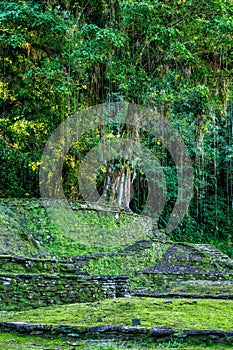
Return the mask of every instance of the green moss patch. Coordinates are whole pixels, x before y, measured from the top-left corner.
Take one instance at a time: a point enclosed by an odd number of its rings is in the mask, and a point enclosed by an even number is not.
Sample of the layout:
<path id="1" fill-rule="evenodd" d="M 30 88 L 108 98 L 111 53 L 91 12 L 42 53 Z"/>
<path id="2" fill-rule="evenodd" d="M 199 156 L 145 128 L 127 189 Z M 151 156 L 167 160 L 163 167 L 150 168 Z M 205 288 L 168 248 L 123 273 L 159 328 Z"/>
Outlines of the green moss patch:
<path id="1" fill-rule="evenodd" d="M 98 259 L 93 259 L 89 261 L 87 266 L 84 267 L 84 270 L 89 273 L 99 275 L 105 274 L 108 275 L 129 275 L 134 276 L 136 270 L 145 269 L 153 264 L 157 263 L 161 260 L 163 255 L 171 245 L 171 243 L 164 243 L 156 242 L 147 247 L 142 247 L 139 249 L 126 252 L 128 253 L 117 254 L 113 256 L 108 256 L 102 257 Z"/>
<path id="2" fill-rule="evenodd" d="M 115 350 L 117 349 L 124 350 L 129 348 L 133 350 L 143 349 L 185 349 L 189 350 L 212 349 L 216 349 L 216 345 L 212 344 L 204 345 L 194 345 L 190 343 L 182 343 L 182 341 L 173 341 L 165 342 L 157 344 L 153 341 L 147 340 L 139 341 L 127 341 L 101 340 L 74 340 L 62 338 L 43 338 L 39 336 L 26 336 L 20 335 L 13 333 L 0 333 L 0 346 L 1 350 L 48 350 L 61 349 L 66 350 L 81 349 L 94 350 L 98 349 L 109 350 Z M 232 349 L 233 346 L 221 345 L 221 349 Z"/>
<path id="3" fill-rule="evenodd" d="M 19 216 L 7 206 L 0 205 L 0 254 L 10 253 L 16 255 L 27 255 L 34 254 L 38 253 L 38 247 L 36 243 L 30 235 L 28 231 L 23 228 L 20 222 L 20 216 Z"/>
<path id="4" fill-rule="evenodd" d="M 120 298 L 118 299 L 110 299 L 99 302 L 74 304 L 62 306 L 55 306 L 26 311 L 4 314 L 1 315 L 1 321 L 10 322 L 18 322 L 39 323 L 51 325 L 69 325 L 87 327 L 108 324 L 122 324 L 126 326 L 132 325 L 132 318 L 139 318 L 141 321 L 141 326 L 149 328 L 155 326 L 163 326 L 172 327 L 177 331 L 180 329 L 216 329 L 225 331 L 232 329 L 233 307 L 233 301 L 227 300 L 207 300 L 174 299 L 168 301 L 164 299 L 144 298 Z"/>
<path id="5" fill-rule="evenodd" d="M 77 202 L 69 202 L 75 218 L 73 225 L 67 224 L 64 230 L 59 229 L 55 224 L 43 206 L 41 201 L 36 199 L 6 199 L 1 201 L 0 210 L 0 226 L 2 230 L 2 235 L 0 234 L 0 254 L 2 247 L 3 252 L 10 254 L 29 256 L 39 253 L 50 255 L 61 255 L 66 257 L 96 253 L 117 251 L 124 246 L 124 247 L 141 239 L 148 239 L 151 233 L 151 223 L 150 219 L 131 213 L 127 213 L 123 211 L 115 212 L 108 208 L 98 206 L 98 208 L 93 207 L 88 207 Z M 64 221 L 64 209 L 59 207 L 53 213 L 54 217 L 58 216 L 57 220 Z M 7 236 L 12 237 L 12 244 L 7 245 Z M 16 232 L 20 233 L 20 240 L 18 240 Z M 48 211 L 54 210 L 50 207 Z M 14 234 L 17 240 L 14 241 Z M 23 237 L 25 237 L 25 244 Z"/>

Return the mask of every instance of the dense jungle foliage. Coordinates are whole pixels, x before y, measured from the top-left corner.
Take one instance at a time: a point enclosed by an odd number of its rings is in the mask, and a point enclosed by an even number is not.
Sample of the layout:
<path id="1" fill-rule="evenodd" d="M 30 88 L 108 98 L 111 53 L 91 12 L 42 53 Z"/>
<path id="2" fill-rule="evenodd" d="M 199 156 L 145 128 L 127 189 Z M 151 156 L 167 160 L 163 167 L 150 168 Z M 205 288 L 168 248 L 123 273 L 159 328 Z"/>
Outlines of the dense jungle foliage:
<path id="1" fill-rule="evenodd" d="M 232 75 L 233 71 L 233 0 L 171 0 L 143 0 L 139 1 L 125 0 L 78 1 L 72 0 L 0 1 L 0 49 L 1 53 L 0 86 L 0 113 L 0 197 L 9 198 L 40 197 L 38 174 L 42 152 L 47 140 L 59 124 L 69 116 L 87 107 L 106 102 L 125 101 L 157 109 L 177 130 L 182 137 L 189 151 L 194 171 L 194 191 L 188 214 L 172 235 L 174 239 L 215 244 L 225 252 L 232 253 L 233 199 L 233 175 L 232 171 L 233 153 L 232 139 L 233 135 Z M 89 150 L 100 141 L 101 130 L 91 130 L 72 146 L 63 166 L 63 184 L 66 195 L 71 199 L 82 200 L 78 184 L 78 176 L 80 163 Z M 177 197 L 177 173 L 168 153 L 158 139 L 153 139 L 145 133 L 142 140 L 166 168 L 165 172 L 168 194 L 165 206 L 159 222 L 159 229 L 164 230 Z M 128 164 L 128 170 L 136 193 L 129 207 L 138 214 L 144 206 L 147 183 L 144 173 Z M 103 194 L 107 168 L 100 170 L 97 182 L 99 192 Z M 105 130 L 105 138 L 115 137 L 114 130 Z M 116 161 L 108 165 L 109 169 L 120 168 Z"/>

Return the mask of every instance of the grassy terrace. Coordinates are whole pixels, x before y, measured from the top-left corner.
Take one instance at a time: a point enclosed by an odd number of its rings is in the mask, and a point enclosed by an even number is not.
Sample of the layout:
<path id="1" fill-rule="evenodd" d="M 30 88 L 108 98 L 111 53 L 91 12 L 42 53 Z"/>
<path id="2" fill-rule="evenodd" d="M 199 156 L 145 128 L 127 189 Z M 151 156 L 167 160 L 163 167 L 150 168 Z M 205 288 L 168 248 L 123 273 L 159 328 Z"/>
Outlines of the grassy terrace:
<path id="1" fill-rule="evenodd" d="M 64 325 L 87 329 L 92 326 L 117 325 L 131 326 L 133 318 L 139 318 L 141 322 L 140 326 L 149 329 L 155 326 L 174 327 L 176 334 L 163 340 L 141 335 L 137 340 L 109 339 L 105 333 L 100 334 L 101 339 L 95 334 L 82 337 L 60 336 L 50 333 L 43 337 L 35 333 L 30 335 L 7 332 L 0 332 L 0 350 L 7 350 L 43 350 L 106 349 L 110 350 L 121 349 L 204 349 L 233 349 L 232 345 L 206 343 L 214 340 L 208 339 L 203 340 L 184 338 L 177 336 L 180 329 L 204 330 L 209 329 L 225 331 L 233 329 L 232 321 L 233 317 L 233 300 L 193 299 L 174 299 L 146 298 L 132 297 L 130 298 L 106 299 L 102 301 L 64 305 L 54 305 L 42 308 L 11 312 L 4 311 L 0 312 L 0 322 L 20 322 L 58 326 Z M 17 203 L 3 204 L 1 208 L 0 222 L 1 226 L 0 250 L 5 258 L 6 254 L 21 255 L 30 257 L 39 252 L 43 254 L 44 258 L 62 255 L 66 257 L 96 253 L 105 253 L 119 250 L 114 243 L 112 247 L 90 247 L 79 241 L 72 241 L 70 237 L 57 229 L 46 214 L 39 201 L 29 202 L 27 206 Z M 160 263 L 170 267 L 179 262 L 184 269 L 188 265 L 190 256 L 191 265 L 212 272 L 225 270 L 226 266 L 220 264 L 218 259 L 208 258 L 208 254 L 203 256 L 192 247 L 186 244 L 178 244 L 175 248 L 172 242 L 162 242 L 152 244 L 141 249 L 130 250 L 125 254 L 118 254 L 92 260 L 82 267 L 83 271 L 96 275 L 117 275 L 126 274 L 130 276 L 131 287 L 152 286 L 155 290 L 154 276 L 140 275 L 135 274 L 135 271 L 149 268 Z M 117 223 L 115 216 L 110 213 L 83 210 L 75 210 L 77 221 L 75 229 L 78 237 L 89 239 L 94 234 L 105 234 L 111 231 L 111 238 L 124 231 L 133 232 L 136 224 L 138 233 L 145 232 L 143 239 L 148 239 L 148 223 L 135 215 L 121 214 Z M 182 289 L 183 285 L 191 293 L 203 292 L 214 293 L 230 293 L 231 281 L 189 280 L 181 281 L 175 277 L 174 281 L 178 284 L 175 288 Z M 31 273 L 42 274 L 46 271 L 51 274 L 60 272 L 59 262 L 55 266 L 46 265 L 47 270 L 41 265 L 29 265 L 26 269 L 25 265 L 13 260 L 7 263 L 2 262 L 1 273 Z M 125 246 L 119 246 L 120 250 L 124 250 Z M 18 247 L 26 247 L 20 251 Z M 10 298 L 11 306 L 15 306 Z M 14 290 L 19 291 L 17 286 Z M 166 259 L 163 258 L 166 253 Z"/>
<path id="2" fill-rule="evenodd" d="M 122 324 L 126 326 L 132 325 L 132 318 L 140 318 L 142 327 L 165 326 L 172 327 L 177 331 L 180 329 L 200 329 L 232 330 L 233 308 L 233 301 L 227 300 L 216 300 L 200 299 L 196 300 L 184 299 L 174 299 L 170 300 L 150 298 L 120 298 L 118 299 L 110 299 L 98 302 L 54 306 L 25 311 L 5 313 L 1 313 L 1 321 L 12 322 L 16 322 L 39 323 L 53 325 L 71 325 L 83 327 L 112 324 Z"/>
<path id="3" fill-rule="evenodd" d="M 18 312 L 0 312 L 0 321 L 13 322 L 42 323 L 49 325 L 65 325 L 85 327 L 110 324 L 122 324 L 127 326 L 132 324 L 132 318 L 141 318 L 141 327 L 164 326 L 174 327 L 177 332 L 180 329 L 216 329 L 225 331 L 232 329 L 233 305 L 233 301 L 226 300 L 174 299 L 170 300 L 150 298 L 121 298 L 117 299 L 110 299 L 99 302 L 92 303 L 70 304 L 70 305 L 46 307 L 37 309 Z M 101 339 L 83 339 L 66 337 L 53 337 L 48 334 L 48 338 L 34 335 L 29 336 L 2 332 L 0 335 L 0 346 L 1 350 L 19 350 L 23 349 L 32 350 L 61 350 L 88 349 L 92 350 L 97 349 L 113 350 L 120 349 L 183 349 L 193 350 L 202 349 L 232 349 L 232 345 L 214 344 L 209 342 L 205 343 L 198 343 L 193 340 L 182 339 L 166 340 L 156 340 L 145 338 L 135 341 L 131 340 L 105 339 L 105 336 Z"/>
<path id="4" fill-rule="evenodd" d="M 0 251 L 7 252 L 14 255 L 30 256 L 39 253 L 49 256 L 60 255 L 68 257 L 76 255 L 83 255 L 95 253 L 104 253 L 118 250 L 140 239 L 147 239 L 152 235 L 149 233 L 150 225 L 150 220 L 135 214 L 131 213 L 120 212 L 117 220 L 112 211 L 107 206 L 98 207 L 98 209 L 84 207 L 78 202 L 70 202 L 71 207 L 76 209 L 74 210 L 75 220 L 73 227 L 72 238 L 69 233 L 59 229 L 53 222 L 43 206 L 40 200 L 34 199 L 7 199 L 5 200 L 0 200 L 0 224 L 1 228 L 0 237 Z M 55 215 L 60 216 L 59 210 Z M 94 244 L 96 238 L 98 245 Z M 99 242 L 100 234 L 102 238 Z M 92 246 L 89 245 L 91 240 Z M 137 229 L 135 232 L 135 225 Z M 136 231 L 136 238 L 134 236 Z"/>

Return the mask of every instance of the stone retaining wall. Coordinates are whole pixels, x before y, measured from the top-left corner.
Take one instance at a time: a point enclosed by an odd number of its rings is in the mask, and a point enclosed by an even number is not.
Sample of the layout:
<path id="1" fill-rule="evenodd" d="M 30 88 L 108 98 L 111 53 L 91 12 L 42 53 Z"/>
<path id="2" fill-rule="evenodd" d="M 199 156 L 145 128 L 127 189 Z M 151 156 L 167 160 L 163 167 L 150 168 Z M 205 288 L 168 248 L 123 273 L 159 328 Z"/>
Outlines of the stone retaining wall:
<path id="1" fill-rule="evenodd" d="M 128 296 L 129 292 L 129 278 L 126 276 L 117 276 L 113 277 L 107 276 L 96 277 L 88 276 L 62 275 L 49 275 L 43 274 L 39 275 L 35 274 L 0 274 L 0 309 L 19 309 L 22 307 L 37 307 L 55 304 L 60 304 L 93 301 L 99 300 L 104 298 L 123 297 Z"/>
<path id="2" fill-rule="evenodd" d="M 138 284 L 141 283 L 141 287 L 133 289 L 132 293 L 138 293 L 147 292 L 143 294 L 146 296 L 148 293 L 153 292 L 158 294 L 161 293 L 176 293 L 183 294 L 181 293 L 194 294 L 216 294 L 214 295 L 224 294 L 233 295 L 233 273 L 219 273 L 214 273 L 197 274 L 185 273 L 156 273 L 146 274 L 138 273 Z"/>
<path id="3" fill-rule="evenodd" d="M 22 322 L 0 322 L 0 330 L 9 332 L 14 331 L 25 334 L 37 334 L 53 336 L 67 336 L 70 338 L 75 337 L 75 339 L 85 339 L 94 337 L 96 339 L 100 339 L 104 336 L 106 338 L 134 339 L 150 337 L 155 340 L 168 339 L 179 339 L 183 338 L 187 340 L 191 338 L 199 339 L 197 341 L 210 341 L 214 343 L 233 344 L 233 331 L 209 330 L 194 330 L 190 329 L 175 331 L 174 328 L 157 326 L 149 329 L 142 327 L 138 327 L 119 325 L 108 325 L 89 327 L 78 327 L 66 325 L 54 326 L 39 324 L 30 324 Z"/>
<path id="4" fill-rule="evenodd" d="M 80 268 L 87 263 L 89 260 L 98 258 L 103 254 L 94 254 L 87 256 L 81 256 L 69 258 L 35 258 L 31 258 L 19 256 L 4 255 L 0 255 L 0 272 L 13 273 L 41 273 L 39 272 L 55 274 L 56 273 L 68 274 L 79 273 Z"/>

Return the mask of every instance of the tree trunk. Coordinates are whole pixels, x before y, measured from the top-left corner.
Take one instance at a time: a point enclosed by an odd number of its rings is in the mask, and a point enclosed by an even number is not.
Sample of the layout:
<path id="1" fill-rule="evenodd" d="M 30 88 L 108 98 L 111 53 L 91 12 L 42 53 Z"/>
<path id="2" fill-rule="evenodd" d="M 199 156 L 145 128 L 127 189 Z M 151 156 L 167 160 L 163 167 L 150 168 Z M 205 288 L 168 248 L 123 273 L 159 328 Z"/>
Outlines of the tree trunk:
<path id="1" fill-rule="evenodd" d="M 132 195 L 131 172 L 130 166 L 124 162 L 123 164 L 117 165 L 112 170 L 112 164 L 108 166 L 107 172 L 104 183 L 103 189 L 103 193 L 99 201 L 105 201 L 112 205 L 120 207 L 130 211 L 129 203 L 130 205 L 131 195 Z"/>
<path id="2" fill-rule="evenodd" d="M 106 174 L 103 186 L 103 192 L 101 197 L 99 201 L 103 201 L 115 206 L 118 206 L 127 210 L 130 210 L 130 201 L 132 197 L 133 191 L 133 187 L 132 185 L 135 178 L 135 170 L 130 168 L 130 150 L 122 150 L 122 154 L 127 153 L 129 158 L 123 159 L 114 160 L 109 164 L 106 159 L 106 138 L 103 127 L 99 127 L 99 132 L 101 141 L 103 158 L 106 169 Z M 123 126 L 121 132 L 118 129 L 119 137 L 123 137 L 122 135 L 126 136 L 127 140 L 132 140 L 132 150 L 136 141 L 140 141 L 140 136 L 137 127 L 137 121 L 138 117 L 135 113 L 134 117 L 130 116 L 131 119 L 127 124 Z M 133 171 L 133 174 L 130 173 Z"/>

